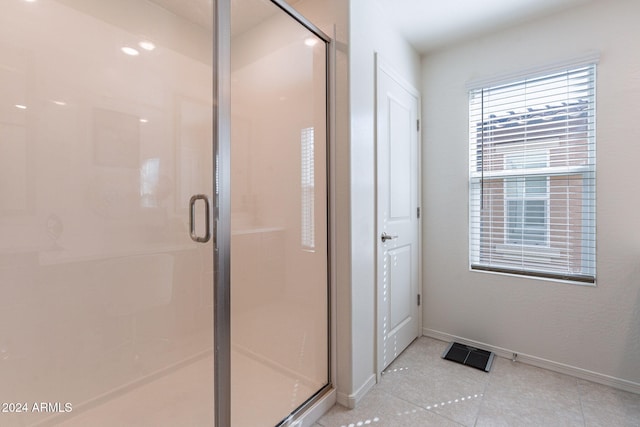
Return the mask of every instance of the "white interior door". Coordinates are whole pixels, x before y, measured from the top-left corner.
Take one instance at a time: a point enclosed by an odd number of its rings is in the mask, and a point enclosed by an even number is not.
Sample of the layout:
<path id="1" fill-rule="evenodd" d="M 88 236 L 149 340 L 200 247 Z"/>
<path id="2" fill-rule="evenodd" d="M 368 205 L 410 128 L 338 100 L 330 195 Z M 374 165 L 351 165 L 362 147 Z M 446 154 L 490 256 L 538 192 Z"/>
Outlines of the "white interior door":
<path id="1" fill-rule="evenodd" d="M 377 261 L 378 301 L 378 374 L 387 367 L 419 334 L 420 323 L 419 306 L 419 252 L 419 130 L 418 113 L 419 93 L 394 73 L 381 59 L 377 56 L 377 96 Z"/>

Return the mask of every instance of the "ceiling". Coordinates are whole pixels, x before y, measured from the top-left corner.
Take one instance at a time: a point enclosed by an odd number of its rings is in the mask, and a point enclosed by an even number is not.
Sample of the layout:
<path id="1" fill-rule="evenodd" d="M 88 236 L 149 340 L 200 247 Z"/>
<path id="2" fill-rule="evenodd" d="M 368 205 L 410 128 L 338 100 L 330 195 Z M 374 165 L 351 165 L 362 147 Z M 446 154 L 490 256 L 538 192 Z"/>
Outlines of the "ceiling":
<path id="1" fill-rule="evenodd" d="M 194 23 L 204 28 L 211 29 L 212 25 L 213 4 L 212 0 L 192 0 L 188 1 L 174 0 L 150 0 L 151 2 L 156 4 L 179 16 L 181 16 Z"/>
<path id="2" fill-rule="evenodd" d="M 419 52 L 425 53 L 455 42 L 485 34 L 588 2 L 593 0 L 376 0 L 381 8 L 383 13 L 392 24 Z"/>
<path id="3" fill-rule="evenodd" d="M 422 54 L 453 43 L 512 26 L 533 19 L 595 0 L 375 0 L 382 13 L 397 30 Z M 232 34 L 238 34 L 252 27 L 277 9 L 268 0 L 231 0 L 232 24 Z M 150 0 L 153 2 L 205 28 L 211 28 L 212 0 Z M 300 0 L 285 0 L 294 5 Z"/>
<path id="4" fill-rule="evenodd" d="M 278 8 L 273 5 L 270 0 L 230 0 L 231 11 L 231 35 L 239 34 L 253 27 L 278 11 Z M 210 30 L 212 29 L 213 0 L 149 0 L 176 15 L 184 18 L 193 23 Z M 284 0 L 291 5 L 294 5 L 301 0 Z"/>

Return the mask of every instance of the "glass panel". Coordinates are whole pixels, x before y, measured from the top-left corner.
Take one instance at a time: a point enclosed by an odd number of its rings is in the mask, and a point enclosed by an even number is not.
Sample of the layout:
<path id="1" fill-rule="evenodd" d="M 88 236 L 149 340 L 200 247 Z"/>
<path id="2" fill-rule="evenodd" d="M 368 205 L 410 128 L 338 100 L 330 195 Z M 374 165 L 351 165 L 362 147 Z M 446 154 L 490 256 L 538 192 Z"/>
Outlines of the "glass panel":
<path id="1" fill-rule="evenodd" d="M 540 176 L 536 177 L 525 177 L 525 194 L 528 196 L 540 196 L 538 195 L 546 196 L 548 191 L 548 178 L 545 176 Z"/>
<path id="2" fill-rule="evenodd" d="M 282 420 L 328 383 L 328 315 L 326 147 L 326 44 L 269 1 L 247 0 L 232 4 L 231 151 L 232 219 L 231 256 L 232 426 L 237 427 L 273 426 Z"/>
<path id="3" fill-rule="evenodd" d="M 212 196 L 212 11 L 210 2 L 121 0 L 105 1 L 68 0 L 52 1 L 0 0 L 0 213 L 0 397 L 13 405 L 0 415 L 1 426 L 27 426 L 42 422 L 67 426 L 138 426 L 213 425 L 213 244 L 195 244 L 189 237 L 189 197 L 196 192 Z M 198 233 L 204 232 L 203 204 L 197 204 Z"/>
<path id="4" fill-rule="evenodd" d="M 542 200 L 509 200 L 507 203 L 508 219 L 508 243 L 513 244 L 536 245 L 546 244 L 547 238 L 547 224 L 546 201 Z"/>

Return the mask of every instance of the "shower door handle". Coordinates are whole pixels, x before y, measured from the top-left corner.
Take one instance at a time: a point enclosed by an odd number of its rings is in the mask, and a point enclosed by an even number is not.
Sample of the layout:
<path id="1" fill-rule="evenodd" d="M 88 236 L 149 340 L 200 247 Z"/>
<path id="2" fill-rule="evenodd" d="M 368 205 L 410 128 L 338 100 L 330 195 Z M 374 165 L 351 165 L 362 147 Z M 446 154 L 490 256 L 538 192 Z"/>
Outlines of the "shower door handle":
<path id="1" fill-rule="evenodd" d="M 209 201 L 207 196 L 203 194 L 199 194 L 191 196 L 189 204 L 190 216 L 190 236 L 193 241 L 201 243 L 205 243 L 209 241 L 211 237 L 210 220 L 210 206 Z M 198 200 L 202 200 L 204 202 L 205 212 L 205 232 L 204 236 L 198 236 L 195 229 L 195 205 Z"/>

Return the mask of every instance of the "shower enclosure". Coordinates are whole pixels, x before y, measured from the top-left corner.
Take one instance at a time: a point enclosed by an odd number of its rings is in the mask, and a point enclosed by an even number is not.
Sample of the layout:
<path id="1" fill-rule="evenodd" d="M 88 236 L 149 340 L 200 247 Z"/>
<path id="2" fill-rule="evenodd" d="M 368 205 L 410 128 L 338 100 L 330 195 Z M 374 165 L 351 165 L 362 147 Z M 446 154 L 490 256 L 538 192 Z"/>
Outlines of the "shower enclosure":
<path id="1" fill-rule="evenodd" d="M 329 329 L 327 194 L 327 38 L 313 26 L 302 24 L 292 9 L 263 0 L 245 0 L 232 3 L 231 50 L 231 401 L 231 419 L 234 426 L 275 425 L 329 385 Z"/>
<path id="2" fill-rule="evenodd" d="M 271 426 L 283 423 L 329 387 L 329 332 L 326 156 L 327 120 L 327 38 L 280 1 L 137 0 L 0 0 L 0 318 L 0 425 L 5 426 L 177 426 Z"/>

